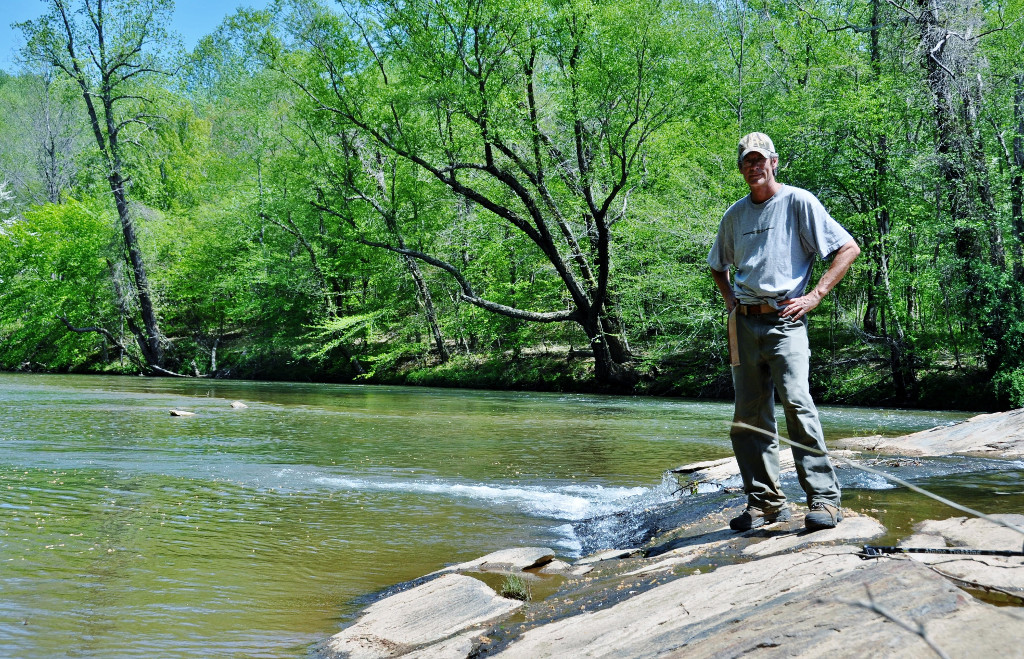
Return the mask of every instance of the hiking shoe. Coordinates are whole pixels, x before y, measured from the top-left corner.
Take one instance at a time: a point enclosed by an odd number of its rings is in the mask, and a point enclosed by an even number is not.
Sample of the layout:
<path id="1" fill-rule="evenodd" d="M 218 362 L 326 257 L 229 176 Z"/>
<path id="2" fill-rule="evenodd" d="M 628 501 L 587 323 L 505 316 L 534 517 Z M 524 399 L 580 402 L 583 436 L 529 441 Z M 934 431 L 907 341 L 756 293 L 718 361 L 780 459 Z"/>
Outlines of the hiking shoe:
<path id="1" fill-rule="evenodd" d="M 761 527 L 767 524 L 773 524 L 791 519 L 790 507 L 786 506 L 767 512 L 749 505 L 742 514 L 730 520 L 730 529 L 738 531 L 745 531 Z"/>
<path id="2" fill-rule="evenodd" d="M 810 510 L 805 517 L 805 527 L 809 530 L 817 530 L 833 528 L 843 519 L 841 510 L 836 506 L 832 504 L 820 501 L 811 503 Z"/>

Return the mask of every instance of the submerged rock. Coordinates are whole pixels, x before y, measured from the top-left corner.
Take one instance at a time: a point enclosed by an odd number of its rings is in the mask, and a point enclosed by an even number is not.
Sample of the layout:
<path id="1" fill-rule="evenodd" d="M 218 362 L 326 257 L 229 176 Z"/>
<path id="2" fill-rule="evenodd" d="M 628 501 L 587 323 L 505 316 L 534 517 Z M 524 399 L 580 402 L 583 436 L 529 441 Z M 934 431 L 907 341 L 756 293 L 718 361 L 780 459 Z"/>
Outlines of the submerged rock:
<path id="1" fill-rule="evenodd" d="M 184 417 L 195 416 L 194 412 L 185 411 L 173 409 L 169 411 L 170 416 L 180 417 Z"/>
<path id="2" fill-rule="evenodd" d="M 240 401 L 233 401 L 230 405 L 231 408 L 236 409 L 244 409 L 248 407 L 246 404 Z"/>
<path id="3" fill-rule="evenodd" d="M 538 574 L 547 575 L 564 575 L 581 576 L 589 572 L 593 569 L 591 565 L 585 564 L 571 564 L 561 560 L 556 559 L 545 565 L 538 570 Z"/>
<path id="4" fill-rule="evenodd" d="M 626 548 L 628 549 L 609 549 L 600 551 L 577 560 L 576 565 L 580 566 L 589 565 L 600 562 L 610 560 L 614 560 L 634 556 L 640 553 L 638 549 Z"/>

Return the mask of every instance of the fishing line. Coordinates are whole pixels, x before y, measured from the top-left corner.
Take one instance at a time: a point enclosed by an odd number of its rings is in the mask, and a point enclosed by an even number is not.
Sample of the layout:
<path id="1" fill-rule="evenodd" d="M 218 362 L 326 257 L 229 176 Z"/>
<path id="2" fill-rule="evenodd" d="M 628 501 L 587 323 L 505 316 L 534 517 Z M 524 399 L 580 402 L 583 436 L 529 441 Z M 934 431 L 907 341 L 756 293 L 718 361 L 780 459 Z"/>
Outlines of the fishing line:
<path id="1" fill-rule="evenodd" d="M 1024 536 L 1024 529 L 1005 520 L 999 519 L 957 503 L 919 487 L 891 474 L 862 465 L 847 459 L 838 458 L 838 461 L 850 467 L 880 476 L 902 486 L 960 511 L 986 520 L 1014 531 Z M 760 433 L 791 446 L 816 454 L 830 457 L 827 451 L 822 451 L 816 447 L 811 447 L 794 442 L 779 435 L 741 422 L 732 422 L 732 426 Z M 1024 544 L 1022 544 L 1022 552 L 1010 554 L 1013 555 L 1024 555 Z M 971 550 L 975 551 L 990 551 L 988 550 Z"/>

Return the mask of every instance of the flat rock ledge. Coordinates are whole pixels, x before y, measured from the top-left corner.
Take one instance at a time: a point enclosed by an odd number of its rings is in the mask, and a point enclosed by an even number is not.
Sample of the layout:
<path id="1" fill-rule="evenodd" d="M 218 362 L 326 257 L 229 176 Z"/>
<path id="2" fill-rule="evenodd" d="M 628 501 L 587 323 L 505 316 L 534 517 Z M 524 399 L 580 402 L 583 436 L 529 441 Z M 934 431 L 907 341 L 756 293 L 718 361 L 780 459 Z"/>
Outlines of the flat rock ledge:
<path id="1" fill-rule="evenodd" d="M 906 554 L 908 558 L 925 564 L 960 586 L 1002 595 L 1009 604 L 1024 606 L 1024 557 L 1008 557 L 980 555 L 929 554 Z M 1024 536 L 1008 528 L 977 518 L 958 517 L 945 520 L 929 520 L 917 525 L 914 535 L 901 541 L 899 546 L 923 548 L 976 548 L 1020 552 L 1024 551 Z M 1024 514 L 997 514 L 991 517 L 1024 529 Z"/>
<path id="2" fill-rule="evenodd" d="M 937 648 L 950 657 L 986 656 L 990 653 L 1018 654 L 1024 639 L 1024 617 L 1018 609 L 999 608 L 976 601 L 941 576 L 913 561 L 863 561 L 852 547 L 840 547 L 785 554 L 678 579 L 602 610 L 570 617 L 528 631 L 495 656 L 508 658 L 575 657 L 736 657 L 744 655 L 768 657 L 798 657 L 931 656 Z"/>
<path id="3" fill-rule="evenodd" d="M 735 457 L 693 463 L 677 467 L 669 471 L 674 475 L 681 489 L 697 492 L 715 491 L 733 484 L 740 486 L 739 467 Z M 779 451 L 780 472 L 785 473 L 795 471 L 795 464 L 791 448 L 784 448 Z M 833 449 L 828 452 L 835 460 L 836 468 L 844 468 L 844 462 L 859 455 L 857 451 L 844 449 Z"/>
<path id="4" fill-rule="evenodd" d="M 944 555 L 893 555 L 864 560 L 859 545 L 885 531 L 875 519 L 848 511 L 849 515 L 835 530 L 804 532 L 799 515 L 788 523 L 737 534 L 721 524 L 721 512 L 696 523 L 691 531 L 643 550 L 605 551 L 576 563 L 595 571 L 584 577 L 562 570 L 560 591 L 543 601 L 526 603 L 502 598 L 481 581 L 464 574 L 447 573 L 370 605 L 356 622 L 327 641 L 318 651 L 319 657 L 450 659 L 489 656 L 512 658 L 571 657 L 645 658 L 650 657 L 832 657 L 1020 656 L 1024 636 L 1024 558 Z M 986 520 L 961 518 L 924 521 L 904 543 L 909 546 L 960 547 L 1021 550 L 1022 535 Z M 451 568 L 474 570 L 499 563 L 513 573 L 511 558 L 518 555 L 522 566 L 543 547 L 498 552 Z M 995 606 L 971 595 L 980 591 L 1008 596 L 1000 603 L 1018 606 Z M 993 516 L 1015 525 L 1024 525 L 1024 515 Z M 528 567 L 536 575 L 556 561 Z M 546 611 L 531 625 L 529 610 Z M 572 605 L 557 605 L 581 595 Z"/>
<path id="5" fill-rule="evenodd" d="M 920 456 L 971 455 L 993 458 L 1016 459 L 1024 457 L 1024 408 L 1005 412 L 979 415 L 957 424 L 942 426 L 895 438 L 869 437 L 840 439 L 834 444 L 841 448 L 869 451 L 891 455 Z"/>
<path id="6" fill-rule="evenodd" d="M 373 659 L 400 656 L 435 657 L 465 657 L 473 647 L 472 639 L 479 634 L 474 630 L 503 617 L 523 606 L 523 602 L 503 598 L 479 580 L 464 575 L 446 574 L 411 589 L 381 600 L 368 607 L 354 624 L 329 639 L 323 656 Z"/>
<path id="7" fill-rule="evenodd" d="M 523 548 L 514 548 L 497 551 L 475 560 L 446 567 L 434 574 L 453 572 L 493 572 L 512 573 L 542 567 L 552 562 L 555 557 L 554 551 L 545 547 L 527 547 Z"/>

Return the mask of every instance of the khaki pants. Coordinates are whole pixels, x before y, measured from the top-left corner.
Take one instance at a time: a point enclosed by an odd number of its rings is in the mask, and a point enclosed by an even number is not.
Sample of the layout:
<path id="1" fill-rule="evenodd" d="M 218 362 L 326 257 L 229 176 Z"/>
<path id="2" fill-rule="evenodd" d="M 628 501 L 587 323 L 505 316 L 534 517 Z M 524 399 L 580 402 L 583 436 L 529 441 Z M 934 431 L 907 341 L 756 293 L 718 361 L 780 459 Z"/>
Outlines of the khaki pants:
<path id="1" fill-rule="evenodd" d="M 736 335 L 739 365 L 731 367 L 736 396 L 734 420 L 776 433 L 774 393 L 777 389 L 784 409 L 789 439 L 797 444 L 825 451 L 825 445 L 819 417 L 809 391 L 809 345 L 805 319 L 794 321 L 783 318 L 774 313 L 746 316 L 736 313 Z M 760 433 L 733 427 L 730 434 L 750 506 L 769 511 L 784 505 L 786 498 L 779 484 L 779 442 Z M 829 457 L 794 446 L 793 451 L 799 481 L 806 495 L 807 504 L 820 501 L 840 507 L 840 488 Z"/>

